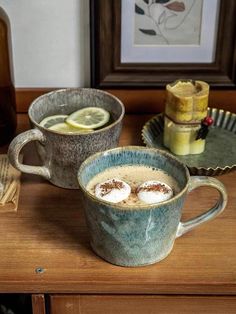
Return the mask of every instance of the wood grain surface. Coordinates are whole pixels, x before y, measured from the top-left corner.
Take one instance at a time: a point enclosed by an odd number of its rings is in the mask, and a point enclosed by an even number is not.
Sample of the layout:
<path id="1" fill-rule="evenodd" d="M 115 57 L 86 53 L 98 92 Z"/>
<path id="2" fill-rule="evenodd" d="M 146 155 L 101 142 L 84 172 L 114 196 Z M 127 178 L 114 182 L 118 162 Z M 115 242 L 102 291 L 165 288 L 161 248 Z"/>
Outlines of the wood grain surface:
<path id="1" fill-rule="evenodd" d="M 34 294 L 31 296 L 32 302 L 32 307 L 33 313 L 31 314 L 46 314 L 45 299 L 44 294 Z"/>
<path id="2" fill-rule="evenodd" d="M 219 177 L 226 187 L 229 195 L 229 202 L 224 212 L 214 220 L 190 232 L 176 240 L 174 248 L 170 255 L 161 262 L 153 265 L 137 268 L 124 268 L 111 265 L 94 254 L 90 247 L 88 233 L 85 222 L 80 190 L 67 190 L 56 187 L 36 176 L 23 174 L 21 178 L 21 188 L 18 213 L 1 214 L 0 221 L 0 292 L 59 293 L 67 293 L 150 294 L 236 294 L 236 172 Z M 183 220 L 195 216 L 213 205 L 217 198 L 217 192 L 211 189 L 201 188 L 189 195 L 185 203 L 183 211 Z M 142 126 L 152 115 L 126 115 L 119 145 L 142 145 L 140 134 Z M 26 145 L 24 161 L 28 164 L 35 164 L 37 160 L 33 145 Z M 18 117 L 18 124 L 19 132 L 29 128 L 27 115 L 21 113 Z M 1 152 L 6 152 L 6 147 L 2 147 Z M 40 266 L 42 272 L 36 272 Z"/>
<path id="3" fill-rule="evenodd" d="M 158 113 L 164 111 L 165 100 L 166 94 L 164 89 L 130 89 L 126 90 L 122 89 L 109 89 L 107 91 L 118 97 L 124 104 L 127 113 Z M 211 90 L 209 97 L 209 106 L 231 111 L 236 112 L 236 90 Z M 16 88 L 16 96 L 17 112 L 22 113 L 26 113 L 32 101 L 38 97 L 55 89 L 56 88 Z"/>
<path id="4" fill-rule="evenodd" d="M 183 296 L 103 296 L 95 295 L 91 296 L 87 295 L 59 296 L 50 296 L 51 314 L 73 314 L 77 313 L 82 314 L 122 314 L 120 313 L 129 314 L 168 314 L 166 313 L 175 314 L 235 314 L 236 304 L 236 297 L 201 297 L 195 296 L 191 297 Z"/>

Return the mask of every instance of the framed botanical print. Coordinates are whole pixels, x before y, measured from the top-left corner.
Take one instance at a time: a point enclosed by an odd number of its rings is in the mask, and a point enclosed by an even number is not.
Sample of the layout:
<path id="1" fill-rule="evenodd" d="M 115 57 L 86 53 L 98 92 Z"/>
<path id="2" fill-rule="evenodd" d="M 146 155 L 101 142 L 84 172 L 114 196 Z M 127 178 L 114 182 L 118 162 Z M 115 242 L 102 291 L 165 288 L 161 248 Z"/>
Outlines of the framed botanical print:
<path id="1" fill-rule="evenodd" d="M 234 88 L 236 82 L 235 73 L 236 69 L 235 53 L 236 3 L 232 0 L 133 0 L 91 0 L 91 54 L 92 86 L 101 88 L 140 87 L 163 87 L 169 82 L 180 78 L 205 80 L 215 87 Z"/>

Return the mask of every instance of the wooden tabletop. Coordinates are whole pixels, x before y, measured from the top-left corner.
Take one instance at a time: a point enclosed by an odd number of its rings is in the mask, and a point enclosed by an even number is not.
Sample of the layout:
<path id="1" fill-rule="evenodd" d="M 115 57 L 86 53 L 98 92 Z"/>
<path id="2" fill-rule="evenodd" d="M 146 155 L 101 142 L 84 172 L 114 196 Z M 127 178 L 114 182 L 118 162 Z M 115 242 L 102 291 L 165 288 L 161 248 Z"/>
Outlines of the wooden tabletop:
<path id="1" fill-rule="evenodd" d="M 111 265 L 94 254 L 89 245 L 88 231 L 86 227 L 80 191 L 57 188 L 39 177 L 25 174 L 21 178 L 21 188 L 18 213 L 1 213 L 0 222 L 0 292 L 86 293 L 155 294 L 236 294 L 236 172 L 218 177 L 226 186 L 229 196 L 229 201 L 227 207 L 223 213 L 211 222 L 205 224 L 176 240 L 173 251 L 167 258 L 160 262 L 150 266 L 134 268 L 127 268 Z M 211 207 L 217 199 L 217 192 L 207 188 L 201 188 L 191 193 L 186 200 L 183 212 L 183 220 L 192 217 Z M 141 128 L 152 115 L 127 115 L 125 119 L 120 145 L 142 145 L 140 134 Z M 18 118 L 18 128 L 20 132 L 28 128 L 28 120 L 26 114 L 20 114 Z M 28 146 L 25 151 L 25 163 L 34 163 L 35 157 L 32 147 Z M 42 272 L 37 272 L 37 268 L 42 268 Z M 7 149 L 1 148 L 2 153 Z"/>

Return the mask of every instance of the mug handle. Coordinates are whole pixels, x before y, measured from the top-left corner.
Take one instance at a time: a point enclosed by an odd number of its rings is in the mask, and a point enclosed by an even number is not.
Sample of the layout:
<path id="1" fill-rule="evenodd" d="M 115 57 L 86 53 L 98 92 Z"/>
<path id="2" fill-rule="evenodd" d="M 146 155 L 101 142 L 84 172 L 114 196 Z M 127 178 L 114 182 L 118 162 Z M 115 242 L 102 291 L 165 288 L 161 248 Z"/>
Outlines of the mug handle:
<path id="1" fill-rule="evenodd" d="M 201 186 L 205 186 L 212 187 L 218 190 L 219 194 L 219 198 L 215 205 L 210 209 L 202 214 L 185 222 L 180 222 L 178 226 L 176 237 L 179 237 L 201 224 L 213 219 L 214 218 L 223 211 L 227 203 L 227 194 L 226 190 L 224 186 L 220 181 L 216 179 L 211 177 L 197 176 L 192 176 L 194 177 L 190 177 L 190 181 L 188 191 L 188 193 L 197 188 Z"/>
<path id="2" fill-rule="evenodd" d="M 36 166 L 26 165 L 22 164 L 19 160 L 19 156 L 22 149 L 26 144 L 32 141 L 41 141 L 39 142 L 43 143 L 46 141 L 44 136 L 42 132 L 38 129 L 31 129 L 29 130 L 24 132 L 16 136 L 12 141 L 9 146 L 8 153 L 8 157 L 12 166 L 19 170 L 19 171 L 30 174 L 34 174 L 39 175 L 47 179 L 50 179 L 50 172 L 48 168 L 44 166 Z"/>

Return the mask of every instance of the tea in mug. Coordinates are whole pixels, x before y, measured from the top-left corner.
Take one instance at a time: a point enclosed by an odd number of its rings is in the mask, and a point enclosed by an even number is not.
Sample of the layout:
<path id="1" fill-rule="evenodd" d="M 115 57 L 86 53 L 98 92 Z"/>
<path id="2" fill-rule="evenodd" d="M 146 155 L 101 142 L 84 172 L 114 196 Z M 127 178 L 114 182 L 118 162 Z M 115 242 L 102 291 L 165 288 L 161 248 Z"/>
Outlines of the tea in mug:
<path id="1" fill-rule="evenodd" d="M 87 107 L 82 109 L 81 109 L 74 112 L 69 115 L 57 115 L 49 116 L 43 119 L 40 123 L 41 126 L 49 129 L 55 131 L 63 133 L 88 133 L 105 126 L 110 120 L 110 113 L 106 110 L 102 108 L 96 107 Z"/>

